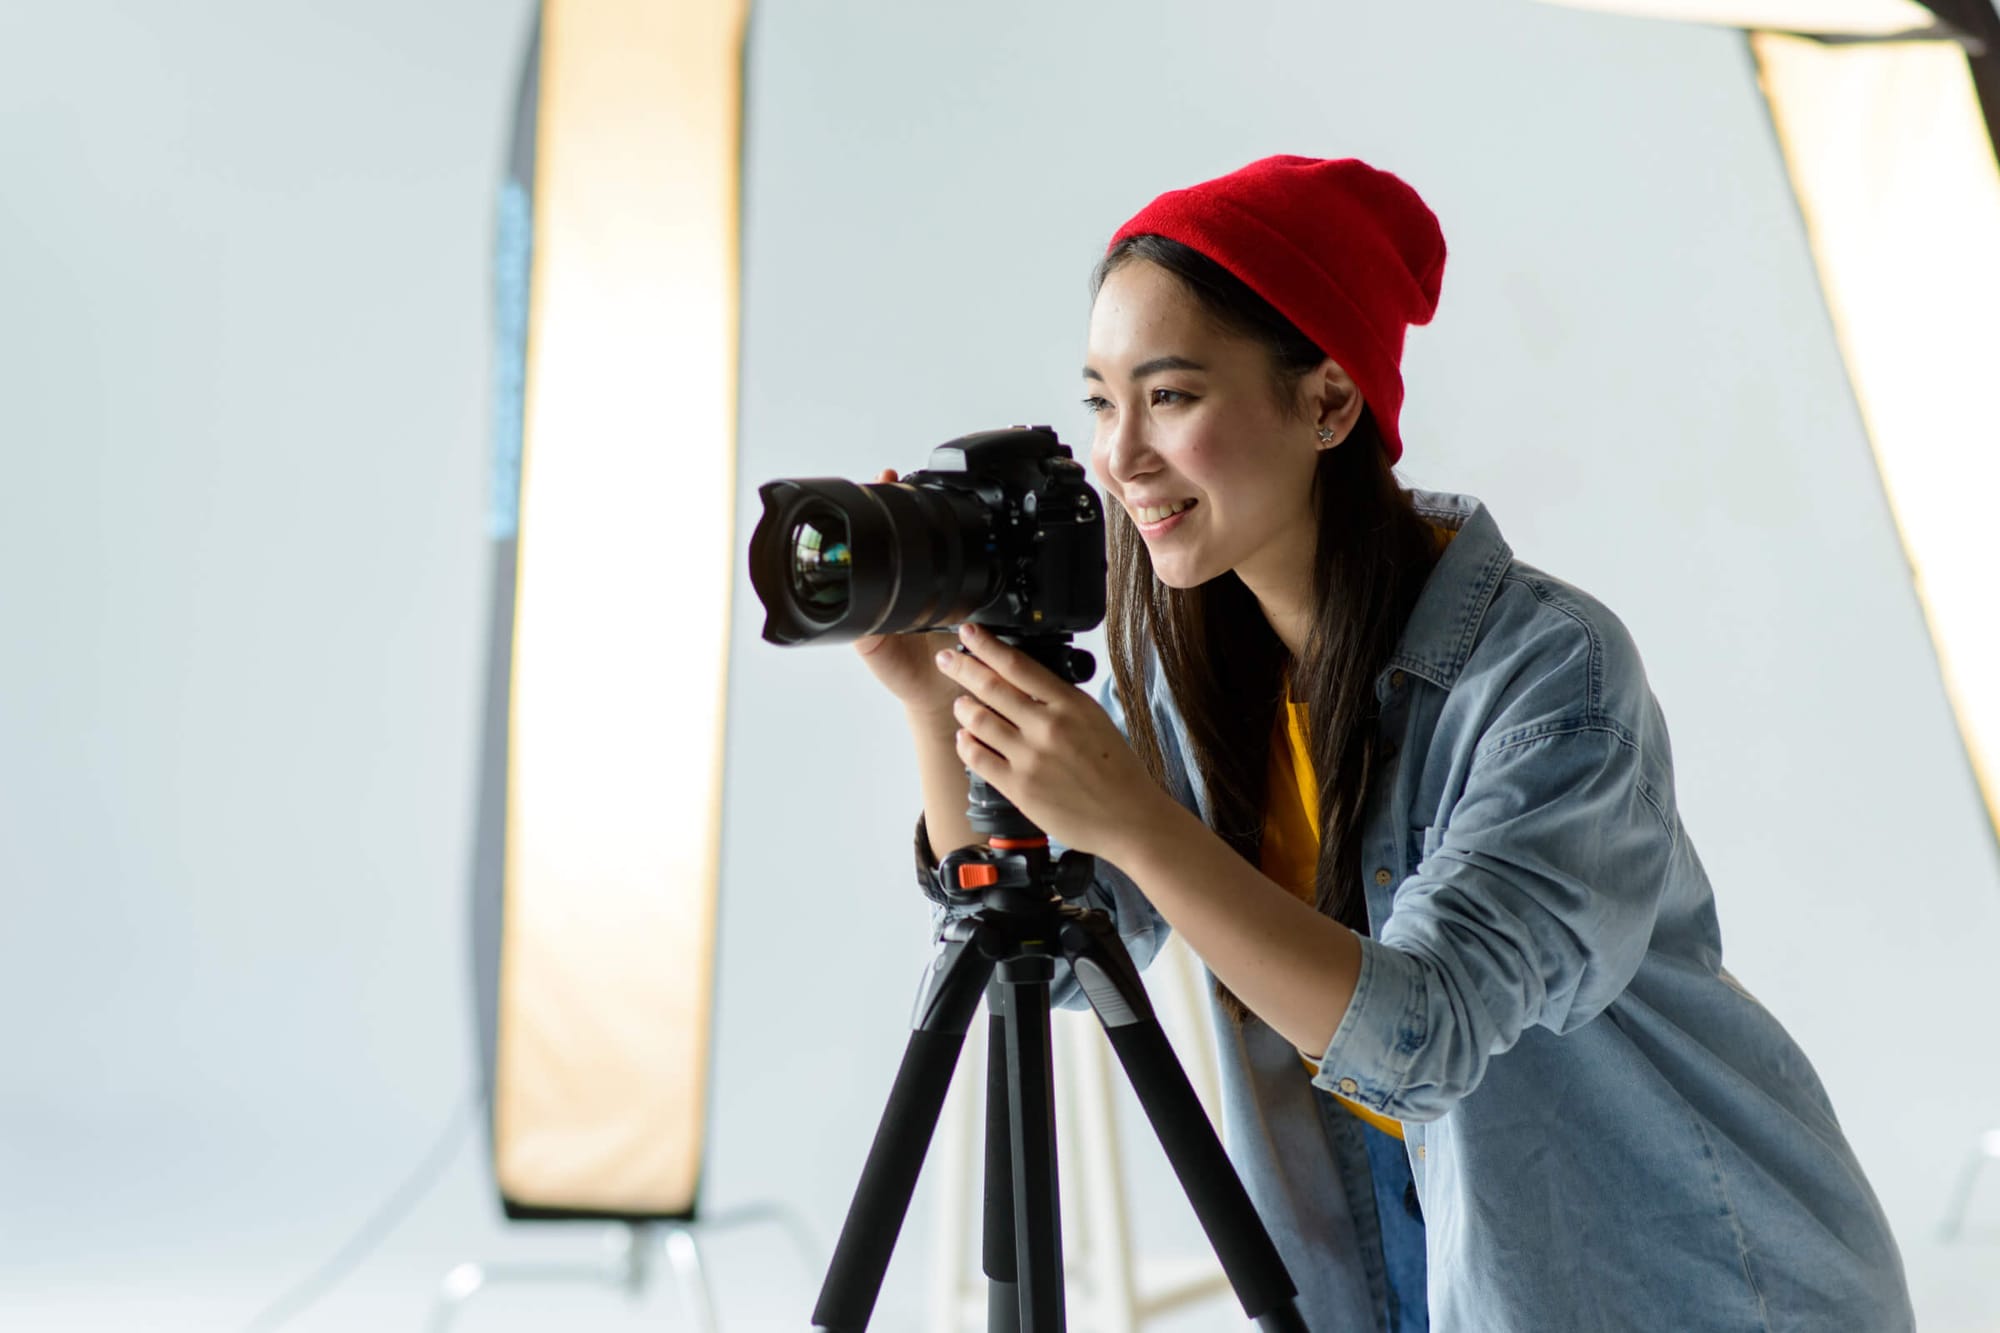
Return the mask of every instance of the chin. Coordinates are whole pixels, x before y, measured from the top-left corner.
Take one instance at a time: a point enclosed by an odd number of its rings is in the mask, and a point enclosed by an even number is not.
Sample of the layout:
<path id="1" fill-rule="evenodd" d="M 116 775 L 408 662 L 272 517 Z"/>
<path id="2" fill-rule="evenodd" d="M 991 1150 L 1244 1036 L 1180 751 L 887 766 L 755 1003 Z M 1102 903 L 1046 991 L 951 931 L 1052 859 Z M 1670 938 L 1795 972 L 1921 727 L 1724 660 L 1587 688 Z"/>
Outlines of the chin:
<path id="1" fill-rule="evenodd" d="M 1214 575 L 1195 569 L 1184 561 L 1160 562 L 1155 561 L 1152 567 L 1153 576 L 1164 586 L 1179 590 L 1190 589 L 1208 581 Z"/>

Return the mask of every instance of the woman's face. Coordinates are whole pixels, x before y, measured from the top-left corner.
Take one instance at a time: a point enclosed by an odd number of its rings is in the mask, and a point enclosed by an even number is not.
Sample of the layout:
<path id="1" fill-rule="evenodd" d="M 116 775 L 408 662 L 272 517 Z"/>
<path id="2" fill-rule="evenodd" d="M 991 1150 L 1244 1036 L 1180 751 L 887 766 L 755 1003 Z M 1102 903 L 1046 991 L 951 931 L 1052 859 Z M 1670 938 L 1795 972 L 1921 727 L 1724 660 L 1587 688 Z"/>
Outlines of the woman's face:
<path id="1" fill-rule="evenodd" d="M 1287 415 L 1273 397 L 1270 355 L 1261 343 L 1218 329 L 1176 277 L 1152 262 L 1132 260 L 1107 276 L 1092 308 L 1085 368 L 1086 406 L 1096 416 L 1091 465 L 1103 490 L 1126 510 L 1149 549 L 1154 574 L 1166 585 L 1188 589 L 1234 569 L 1249 585 L 1293 581 L 1309 572 L 1315 532 L 1310 488 L 1319 446 L 1315 414 Z"/>

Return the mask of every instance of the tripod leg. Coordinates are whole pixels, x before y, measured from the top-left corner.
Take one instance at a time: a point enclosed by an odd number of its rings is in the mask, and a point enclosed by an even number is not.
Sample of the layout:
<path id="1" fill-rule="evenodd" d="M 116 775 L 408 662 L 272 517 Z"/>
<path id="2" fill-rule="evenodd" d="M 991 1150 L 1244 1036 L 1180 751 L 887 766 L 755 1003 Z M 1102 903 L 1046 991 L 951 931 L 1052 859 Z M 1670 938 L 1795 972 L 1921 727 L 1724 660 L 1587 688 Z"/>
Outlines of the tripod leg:
<path id="1" fill-rule="evenodd" d="M 1295 1305 L 1296 1289 L 1152 1009 L 1137 970 L 1107 917 L 1099 912 L 1079 912 L 1062 928 L 1061 947 L 1094 1010 L 1247 1316 L 1264 1330 L 1305 1333 L 1306 1326 Z"/>
<path id="2" fill-rule="evenodd" d="M 955 922 L 929 972 L 908 1043 L 814 1311 L 813 1327 L 831 1333 L 859 1333 L 869 1321 L 974 1012 L 994 965 L 991 958 L 975 945 L 976 922 Z"/>
<path id="3" fill-rule="evenodd" d="M 1028 1333 L 1062 1333 L 1065 1317 L 1056 1149 L 1049 983 L 1053 976 L 1053 961 L 1045 955 L 1028 954 L 1007 958 L 999 964 L 998 979 L 1008 992 L 1004 1026 L 1010 1083 L 1008 1087 L 1016 1264 L 1020 1296 L 1020 1325 Z"/>
<path id="4" fill-rule="evenodd" d="M 1005 1032 L 1010 988 L 996 981 L 987 987 L 988 1024 L 983 1218 L 982 1223 L 982 1268 L 988 1279 L 988 1333 L 1019 1333 L 1021 1316 L 1013 1203 L 1012 1148 L 1009 1107 L 1008 1051 Z"/>

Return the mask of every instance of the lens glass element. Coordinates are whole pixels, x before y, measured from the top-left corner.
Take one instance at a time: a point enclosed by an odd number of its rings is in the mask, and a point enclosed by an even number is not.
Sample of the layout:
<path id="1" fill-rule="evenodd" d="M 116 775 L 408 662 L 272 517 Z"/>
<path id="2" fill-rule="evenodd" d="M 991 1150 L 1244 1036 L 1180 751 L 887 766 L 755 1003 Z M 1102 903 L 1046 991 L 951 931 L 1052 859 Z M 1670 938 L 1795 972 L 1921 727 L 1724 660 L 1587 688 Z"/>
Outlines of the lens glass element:
<path id="1" fill-rule="evenodd" d="M 813 612 L 825 614 L 841 612 L 848 604 L 851 575 L 851 560 L 845 519 L 836 509 L 824 504 L 810 507 L 793 523 L 789 544 L 789 576 L 798 604 Z"/>

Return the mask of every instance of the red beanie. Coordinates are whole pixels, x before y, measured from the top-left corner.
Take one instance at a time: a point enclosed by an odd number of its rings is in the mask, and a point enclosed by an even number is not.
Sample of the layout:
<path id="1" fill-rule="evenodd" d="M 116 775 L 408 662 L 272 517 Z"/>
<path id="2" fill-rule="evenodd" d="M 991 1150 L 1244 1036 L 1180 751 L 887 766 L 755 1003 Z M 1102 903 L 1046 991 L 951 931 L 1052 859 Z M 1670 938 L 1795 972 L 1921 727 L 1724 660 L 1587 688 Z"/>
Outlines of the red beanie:
<path id="1" fill-rule="evenodd" d="M 1401 179 L 1354 159 L 1326 160 L 1286 155 L 1263 158 L 1225 176 L 1161 195 L 1118 229 L 1111 248 L 1130 235 L 1155 234 L 1183 243 L 1219 263 L 1272 305 L 1350 374 L 1373 413 L 1392 464 L 1402 455 L 1399 419 L 1403 396 L 1400 362 L 1407 326 L 1427 324 L 1435 311 L 1447 251 L 1437 220 L 1415 191 Z"/>

